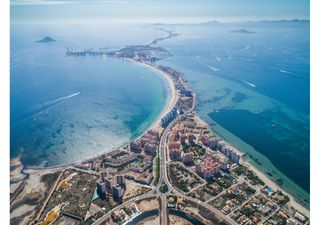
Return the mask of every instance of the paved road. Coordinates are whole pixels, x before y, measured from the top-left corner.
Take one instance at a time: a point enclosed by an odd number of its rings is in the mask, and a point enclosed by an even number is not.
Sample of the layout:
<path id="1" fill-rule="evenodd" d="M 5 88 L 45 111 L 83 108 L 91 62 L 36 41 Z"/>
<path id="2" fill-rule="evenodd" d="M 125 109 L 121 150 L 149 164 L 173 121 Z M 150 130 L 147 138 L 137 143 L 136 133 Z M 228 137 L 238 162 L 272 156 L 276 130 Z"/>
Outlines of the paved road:
<path id="1" fill-rule="evenodd" d="M 185 114 L 183 115 L 179 115 L 165 128 L 161 137 L 159 146 L 160 170 L 159 181 L 156 188 L 158 190 L 162 183 L 164 183 L 168 186 L 169 192 L 178 196 L 182 197 L 187 200 L 203 207 L 209 210 L 232 225 L 237 225 L 237 223 L 230 218 L 225 215 L 220 211 L 216 209 L 212 206 L 208 204 L 197 199 L 192 198 L 186 195 L 173 187 L 169 181 L 167 174 L 166 167 L 167 162 L 166 153 L 167 139 L 170 131 L 174 124 L 180 120 Z M 112 212 L 125 206 L 126 205 L 136 201 L 145 199 L 154 196 L 159 196 L 158 194 L 148 193 L 132 199 L 118 206 L 111 210 L 96 221 L 92 225 L 97 225 L 101 224 L 110 216 Z M 168 225 L 167 203 L 165 194 L 161 194 L 161 216 L 160 221 L 161 219 L 161 225 Z M 195 99 L 196 97 L 194 93 L 194 99 L 192 108 L 187 112 L 192 112 L 195 106 Z"/>
<path id="2" fill-rule="evenodd" d="M 149 192 L 145 194 L 131 199 L 127 201 L 122 204 L 117 206 L 109 211 L 93 223 L 91 224 L 94 225 L 107 224 L 105 223 L 107 219 L 113 212 L 122 208 L 134 202 L 141 200 L 147 199 L 153 197 L 157 197 L 160 195 Z"/>

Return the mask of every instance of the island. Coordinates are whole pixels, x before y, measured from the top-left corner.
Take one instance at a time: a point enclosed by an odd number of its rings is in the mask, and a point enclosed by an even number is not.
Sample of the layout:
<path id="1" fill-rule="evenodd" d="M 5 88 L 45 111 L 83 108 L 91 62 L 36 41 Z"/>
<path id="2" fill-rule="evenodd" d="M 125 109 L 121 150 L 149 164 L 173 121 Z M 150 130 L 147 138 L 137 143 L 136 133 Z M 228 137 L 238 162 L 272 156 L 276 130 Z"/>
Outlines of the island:
<path id="1" fill-rule="evenodd" d="M 253 34 L 257 32 L 250 31 L 245 29 L 240 29 L 238 30 L 234 30 L 229 32 L 235 33 L 246 34 Z"/>
<path id="2" fill-rule="evenodd" d="M 114 57 L 143 66 L 158 73 L 168 81 L 172 93 L 171 98 L 161 116 L 142 136 L 120 148 L 70 165 L 44 169 L 24 168 L 18 157 L 11 162 L 11 200 L 12 222 L 18 224 L 134 224 L 156 224 L 167 225 L 170 219 L 187 221 L 199 224 L 237 225 L 244 224 L 297 224 L 309 224 L 309 210 L 300 205 L 290 194 L 283 191 L 278 185 L 246 161 L 244 154 L 210 130 L 208 124 L 199 118 L 195 112 L 196 94 L 189 86 L 182 73 L 171 67 L 155 63 L 172 55 L 169 51 L 155 45 L 161 40 L 157 40 L 145 45 L 128 46 L 115 51 L 109 51 L 102 49 L 96 50 L 74 51 L 68 47 L 66 55 L 70 57 Z"/>
<path id="3" fill-rule="evenodd" d="M 39 43 L 49 43 L 57 41 L 56 40 L 48 36 L 46 37 L 45 37 L 42 39 L 35 42 Z"/>

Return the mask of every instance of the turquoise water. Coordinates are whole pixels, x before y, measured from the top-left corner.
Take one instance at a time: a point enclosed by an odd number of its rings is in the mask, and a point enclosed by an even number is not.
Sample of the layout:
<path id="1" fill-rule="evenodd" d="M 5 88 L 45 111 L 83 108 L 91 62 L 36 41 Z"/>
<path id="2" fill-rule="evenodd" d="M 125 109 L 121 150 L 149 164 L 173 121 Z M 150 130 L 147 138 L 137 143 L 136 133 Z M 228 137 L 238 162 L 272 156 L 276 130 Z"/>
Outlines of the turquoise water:
<path id="1" fill-rule="evenodd" d="M 310 105 L 309 92 L 310 88 L 309 79 L 310 68 L 309 63 L 309 23 L 304 21 L 296 21 L 284 23 L 254 23 L 194 25 L 175 25 L 166 27 L 181 33 L 181 35 L 173 39 L 162 42 L 161 45 L 173 53 L 173 57 L 160 63 L 171 66 L 183 72 L 190 85 L 197 93 L 197 106 L 196 110 L 199 116 L 209 123 L 213 131 L 244 152 L 248 153 L 247 158 L 254 165 L 269 174 L 270 178 L 294 195 L 299 201 L 308 206 L 309 202 L 310 174 L 309 167 L 310 145 L 309 141 L 310 123 L 309 109 Z M 251 34 L 229 32 L 243 28 L 257 33 Z"/>
<path id="2" fill-rule="evenodd" d="M 130 44 L 139 44 L 151 41 L 154 37 L 164 36 L 162 32 L 150 32 L 142 37 L 140 34 L 144 29 L 137 26 L 114 26 L 106 24 L 94 25 L 89 27 L 85 24 L 35 24 L 31 23 L 21 24 L 12 23 L 11 28 L 11 148 L 11 158 L 21 153 L 24 164 L 31 166 L 52 166 L 72 163 L 113 149 L 127 143 L 144 132 L 159 115 L 163 109 L 168 99 L 168 85 L 160 75 L 139 65 L 117 59 L 96 57 L 73 58 L 65 56 L 66 47 L 77 49 L 108 47 L 117 48 Z M 56 42 L 46 43 L 35 43 L 47 35 L 57 40 Z M 133 37 L 129 40 L 122 37 L 124 29 Z"/>

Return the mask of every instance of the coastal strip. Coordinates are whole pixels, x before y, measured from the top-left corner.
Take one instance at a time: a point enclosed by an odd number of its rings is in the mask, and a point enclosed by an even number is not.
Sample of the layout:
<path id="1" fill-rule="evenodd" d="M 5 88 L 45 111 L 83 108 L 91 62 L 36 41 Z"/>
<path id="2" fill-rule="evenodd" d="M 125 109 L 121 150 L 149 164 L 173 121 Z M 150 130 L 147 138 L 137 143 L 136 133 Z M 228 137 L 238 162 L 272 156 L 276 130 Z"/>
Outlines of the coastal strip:
<path id="1" fill-rule="evenodd" d="M 163 206 L 161 210 L 162 222 L 166 224 L 167 214 L 167 207 L 173 195 L 180 200 L 180 204 L 185 205 L 185 202 L 190 202 L 205 211 L 209 211 L 211 215 L 217 216 L 230 224 L 236 224 L 236 219 L 216 207 L 211 205 L 210 201 L 218 198 L 223 194 L 239 186 L 246 186 L 245 177 L 233 178 L 237 180 L 234 184 L 226 188 L 217 195 L 203 201 L 188 194 L 203 187 L 207 187 L 208 183 L 193 187 L 193 183 L 203 183 L 208 178 L 199 179 L 198 169 L 192 170 L 186 167 L 186 160 L 193 161 L 193 156 L 181 160 L 181 145 L 177 148 L 177 140 L 173 141 L 173 149 L 176 154 L 180 150 L 179 159 L 169 160 L 172 156 L 166 154 L 170 149 L 169 136 L 175 133 L 176 126 L 182 126 L 183 121 L 191 121 L 191 128 L 186 124 L 187 129 L 195 130 L 200 129 L 199 133 L 191 133 L 192 136 L 198 134 L 197 141 L 204 130 L 208 130 L 209 125 L 194 113 L 196 93 L 187 88 L 187 81 L 182 79 L 182 74 L 172 68 L 154 64 L 154 62 L 169 56 L 168 51 L 158 47 L 144 46 L 139 45 L 127 47 L 118 51 L 103 54 L 136 63 L 161 75 L 169 85 L 170 97 L 160 115 L 143 135 L 122 148 L 85 160 L 79 164 L 75 163 L 67 168 L 63 167 L 67 178 L 60 181 L 61 175 L 54 181 L 53 186 L 38 213 L 37 220 L 43 213 L 44 209 L 49 210 L 54 206 L 59 205 L 72 199 L 78 199 L 74 204 L 69 205 L 64 215 L 74 215 L 81 220 L 87 221 L 86 215 L 90 210 L 83 209 L 78 212 L 78 208 L 93 204 L 93 197 L 96 193 L 100 198 L 104 195 L 112 196 L 116 200 L 122 199 L 118 202 L 114 202 L 102 216 L 96 218 L 92 216 L 94 224 L 101 224 L 111 217 L 113 221 L 117 221 L 123 215 L 129 215 L 130 207 L 122 210 L 124 206 L 142 199 L 161 196 Z M 219 143 L 220 147 L 205 148 L 205 152 L 201 158 L 202 162 L 198 166 L 216 165 L 220 168 L 221 161 L 212 162 L 213 153 L 230 161 L 225 165 L 230 166 L 229 176 L 233 176 L 230 170 L 240 166 L 246 166 L 266 184 L 277 192 L 282 189 L 266 175 L 253 166 L 243 157 L 243 153 L 229 144 L 216 134 L 211 131 L 211 135 Z M 173 165 L 181 170 L 187 176 L 191 177 L 190 192 L 183 191 L 176 186 L 176 181 L 170 179 L 170 169 Z M 296 202 L 290 194 L 286 193 L 290 199 L 283 204 L 293 208 L 309 218 L 309 210 Z M 151 185 L 153 178 L 153 164 L 155 157 L 159 158 L 160 163 L 159 167 L 160 173 L 159 182 Z M 258 186 L 254 188 L 257 193 L 253 196 L 249 195 L 247 199 L 235 208 L 233 212 L 244 206 L 260 194 L 266 196 Z M 232 158 L 223 152 L 221 146 L 230 150 L 237 159 Z M 136 189 L 141 191 L 133 191 L 132 196 L 124 199 L 124 193 Z M 96 56 L 102 56 L 98 53 L 90 52 L 83 55 Z M 63 190 L 57 190 L 57 184 L 64 184 Z M 69 186 L 68 182 L 75 182 L 76 185 Z M 282 209 L 283 205 L 279 204 L 275 208 Z M 69 56 L 79 56 L 72 53 L 68 52 Z M 111 190 L 106 188 L 106 184 L 111 185 Z M 196 147 L 204 148 L 197 143 Z M 263 221 L 271 217 L 269 214 Z M 253 190 L 248 185 L 248 191 Z M 79 202 L 79 195 L 83 197 Z M 146 141 L 143 145 L 141 140 Z M 219 171 L 215 174 L 220 176 Z M 201 144 L 205 145 L 202 139 Z M 99 208 L 95 203 L 94 207 Z M 81 185 L 76 190 L 77 185 Z M 210 178 L 214 177 L 211 173 Z M 129 188 L 125 189 L 127 184 Z M 85 179 L 89 178 L 90 182 Z"/>

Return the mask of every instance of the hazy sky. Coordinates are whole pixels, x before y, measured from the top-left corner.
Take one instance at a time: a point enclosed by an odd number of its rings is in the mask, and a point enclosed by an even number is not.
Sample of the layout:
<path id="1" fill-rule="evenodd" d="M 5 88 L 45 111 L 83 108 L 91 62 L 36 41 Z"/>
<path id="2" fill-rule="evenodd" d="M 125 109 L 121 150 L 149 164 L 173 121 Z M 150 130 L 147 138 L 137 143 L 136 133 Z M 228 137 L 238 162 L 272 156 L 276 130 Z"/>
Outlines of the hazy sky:
<path id="1" fill-rule="evenodd" d="M 13 21 L 46 19 L 50 20 L 69 19 L 102 19 L 118 21 L 169 22 L 195 22 L 211 20 L 228 21 L 259 20 L 264 19 L 278 20 L 276 19 L 309 19 L 309 1 L 303 0 L 156 0 L 92 0 L 90 1 L 80 0 L 11 0 L 11 17 Z"/>

